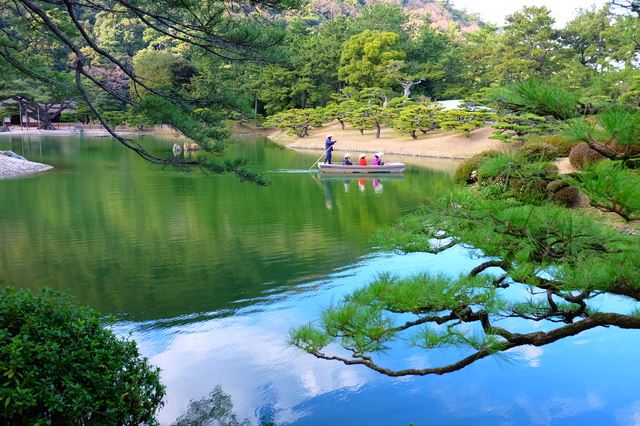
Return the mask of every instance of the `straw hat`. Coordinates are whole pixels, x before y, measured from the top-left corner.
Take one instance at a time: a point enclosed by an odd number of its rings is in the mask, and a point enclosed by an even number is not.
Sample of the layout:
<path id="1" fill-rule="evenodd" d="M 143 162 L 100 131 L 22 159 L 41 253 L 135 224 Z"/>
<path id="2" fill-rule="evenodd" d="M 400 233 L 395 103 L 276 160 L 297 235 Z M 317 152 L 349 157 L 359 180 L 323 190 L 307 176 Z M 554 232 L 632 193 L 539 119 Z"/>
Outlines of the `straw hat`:
<path id="1" fill-rule="evenodd" d="M 344 158 L 349 158 L 351 156 L 350 153 L 348 153 L 348 152 L 344 154 Z"/>
<path id="2" fill-rule="evenodd" d="M 361 153 L 359 157 L 359 158 L 363 158 L 367 156 L 366 155 L 365 153 Z"/>
<path id="3" fill-rule="evenodd" d="M 327 138 L 332 138 L 333 136 L 333 134 L 327 134 Z"/>
<path id="4" fill-rule="evenodd" d="M 382 152 L 379 152 L 375 153 L 375 155 L 381 158 L 384 154 Z"/>

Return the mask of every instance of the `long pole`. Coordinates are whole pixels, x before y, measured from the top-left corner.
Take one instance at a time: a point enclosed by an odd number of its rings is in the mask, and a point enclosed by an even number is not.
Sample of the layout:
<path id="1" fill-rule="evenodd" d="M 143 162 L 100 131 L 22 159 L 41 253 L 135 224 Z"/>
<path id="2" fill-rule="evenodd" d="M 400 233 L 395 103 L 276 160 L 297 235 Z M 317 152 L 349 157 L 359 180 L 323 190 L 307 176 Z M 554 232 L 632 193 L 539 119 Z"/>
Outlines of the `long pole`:
<path id="1" fill-rule="evenodd" d="M 332 147 L 332 146 L 328 148 L 325 151 L 308 170 L 311 170 L 326 154 Z"/>

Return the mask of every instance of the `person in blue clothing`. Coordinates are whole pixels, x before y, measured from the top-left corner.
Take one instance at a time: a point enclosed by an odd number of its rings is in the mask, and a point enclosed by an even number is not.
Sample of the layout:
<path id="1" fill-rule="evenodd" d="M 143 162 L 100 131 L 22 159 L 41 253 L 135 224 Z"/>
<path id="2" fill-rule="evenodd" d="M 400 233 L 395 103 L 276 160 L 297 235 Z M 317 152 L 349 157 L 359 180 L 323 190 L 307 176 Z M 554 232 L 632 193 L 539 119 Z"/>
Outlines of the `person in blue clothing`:
<path id="1" fill-rule="evenodd" d="M 333 146 L 336 142 L 333 138 L 333 134 L 328 134 L 325 142 L 325 146 L 326 154 L 324 162 L 326 164 L 331 164 L 331 160 L 333 148 Z"/>
<path id="2" fill-rule="evenodd" d="M 353 164 L 350 159 L 350 153 L 345 153 L 344 158 L 342 164 L 345 165 L 351 165 Z"/>

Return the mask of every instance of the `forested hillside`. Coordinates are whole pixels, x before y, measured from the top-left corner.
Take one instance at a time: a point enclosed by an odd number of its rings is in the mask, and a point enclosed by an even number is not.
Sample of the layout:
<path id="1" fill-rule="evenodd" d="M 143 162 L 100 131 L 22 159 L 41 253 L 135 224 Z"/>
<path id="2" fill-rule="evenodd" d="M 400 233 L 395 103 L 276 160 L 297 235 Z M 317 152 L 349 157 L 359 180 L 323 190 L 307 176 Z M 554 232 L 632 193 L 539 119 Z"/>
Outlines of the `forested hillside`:
<path id="1" fill-rule="evenodd" d="M 466 32 L 475 31 L 480 28 L 478 17 L 453 7 L 448 1 L 436 0 L 363 0 L 356 1 L 334 0 L 313 0 L 307 9 L 311 10 L 326 20 L 341 16 L 357 16 L 363 8 L 370 7 L 383 4 L 398 7 L 410 16 L 415 23 L 427 18 L 431 21 L 431 26 L 445 32 L 450 26 L 454 25 Z"/>

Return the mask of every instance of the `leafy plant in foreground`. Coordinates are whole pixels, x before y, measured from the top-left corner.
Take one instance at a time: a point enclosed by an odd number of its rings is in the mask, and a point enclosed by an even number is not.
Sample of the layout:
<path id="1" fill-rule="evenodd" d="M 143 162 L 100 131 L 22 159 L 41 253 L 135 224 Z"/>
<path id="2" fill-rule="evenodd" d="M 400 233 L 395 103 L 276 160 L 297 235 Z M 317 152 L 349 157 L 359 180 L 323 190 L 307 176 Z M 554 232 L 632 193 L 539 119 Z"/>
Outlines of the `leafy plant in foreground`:
<path id="1" fill-rule="evenodd" d="M 583 172 L 567 179 L 572 185 L 580 189 L 589 197 L 591 205 L 607 211 L 616 213 L 627 221 L 640 219 L 640 193 L 638 189 L 640 185 L 640 174 L 635 170 L 626 169 L 619 163 L 608 160 L 604 160 L 590 165 Z"/>
<path id="2" fill-rule="evenodd" d="M 15 425 L 62 424 L 103 425 L 107 424 L 138 425 L 142 423 L 155 424 L 155 412 L 161 406 L 165 391 L 160 381 L 160 371 L 139 354 L 135 342 L 120 339 L 110 330 L 105 327 L 97 311 L 73 304 L 67 296 L 49 290 L 37 296 L 29 291 L 6 288 L 0 292 L 0 407 L 0 424 Z"/>

